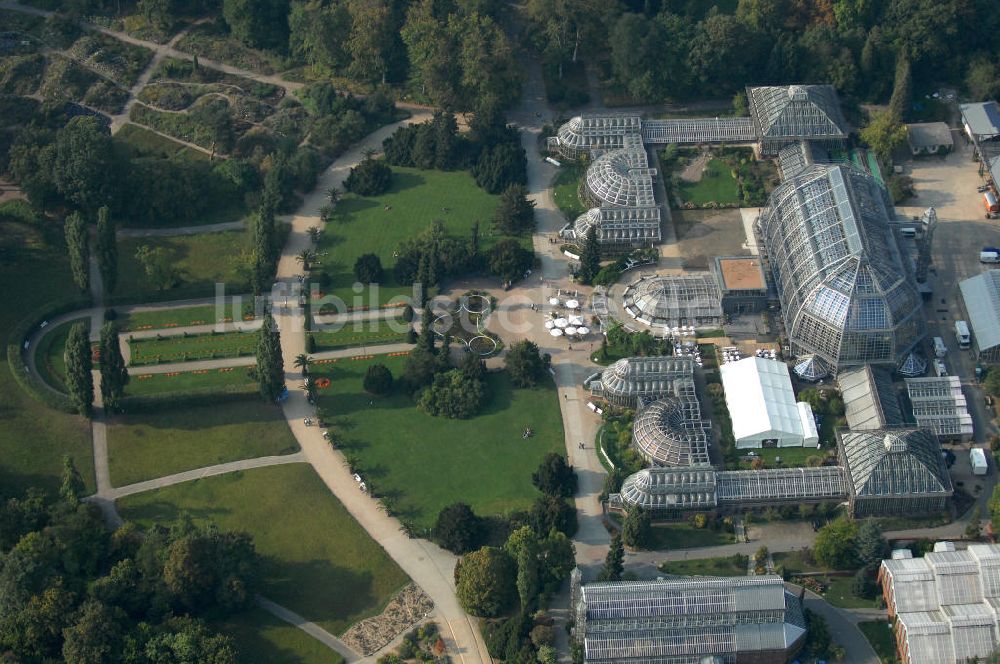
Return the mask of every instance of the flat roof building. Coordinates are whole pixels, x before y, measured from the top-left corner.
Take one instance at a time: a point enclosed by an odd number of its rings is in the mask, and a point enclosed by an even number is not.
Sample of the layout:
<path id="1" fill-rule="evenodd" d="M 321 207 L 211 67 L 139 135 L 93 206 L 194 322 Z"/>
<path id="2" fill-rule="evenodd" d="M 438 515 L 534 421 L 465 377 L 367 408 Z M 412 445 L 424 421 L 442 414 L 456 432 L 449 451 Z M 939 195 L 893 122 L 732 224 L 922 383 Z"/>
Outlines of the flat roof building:
<path id="1" fill-rule="evenodd" d="M 908 395 L 914 418 L 919 426 L 927 428 L 939 437 L 945 438 L 968 439 L 973 433 L 973 424 L 959 376 L 942 376 L 938 377 L 910 378 L 905 380 Z"/>
<path id="2" fill-rule="evenodd" d="M 714 258 L 711 268 L 721 291 L 722 307 L 725 313 L 733 315 L 758 313 L 766 307 L 768 295 L 768 288 L 761 259 L 755 256 L 739 256 L 735 257 L 723 256 Z"/>
<path id="3" fill-rule="evenodd" d="M 962 281 L 959 285 L 972 334 L 973 344 L 979 358 L 986 361 L 1000 361 L 1000 270 L 989 270 L 974 277 Z"/>
<path id="4" fill-rule="evenodd" d="M 1000 544 L 970 544 L 966 550 L 956 551 L 953 546 L 939 547 L 920 558 L 895 558 L 882 561 L 879 576 L 889 616 L 894 618 L 897 651 L 903 664 L 959 664 L 988 658 L 1000 643 Z"/>
<path id="5" fill-rule="evenodd" d="M 811 408 L 808 404 L 796 401 L 787 366 L 783 362 L 757 357 L 750 357 L 721 365 L 720 372 L 737 448 L 800 447 L 818 445 L 818 434 L 816 424 Z"/>
<path id="6" fill-rule="evenodd" d="M 803 644 L 807 632 L 800 599 L 786 590 L 781 576 L 719 578 L 687 578 L 634 582 L 591 583 L 573 589 L 573 607 L 576 638 L 583 643 L 585 661 L 594 664 L 642 663 L 695 664 L 702 662 L 785 662 L 791 659 Z"/>
<path id="7" fill-rule="evenodd" d="M 950 127 L 945 122 L 934 122 L 930 123 L 917 123 L 907 124 L 907 141 L 913 156 L 943 153 L 950 152 L 953 147 L 953 139 Z"/>

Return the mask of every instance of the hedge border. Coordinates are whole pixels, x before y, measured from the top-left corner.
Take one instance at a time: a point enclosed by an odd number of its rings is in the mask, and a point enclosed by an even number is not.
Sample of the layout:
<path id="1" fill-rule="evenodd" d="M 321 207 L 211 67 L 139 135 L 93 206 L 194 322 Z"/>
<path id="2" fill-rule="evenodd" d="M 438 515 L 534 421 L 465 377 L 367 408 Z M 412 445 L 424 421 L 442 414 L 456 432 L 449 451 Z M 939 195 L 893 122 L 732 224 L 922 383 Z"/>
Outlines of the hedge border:
<path id="1" fill-rule="evenodd" d="M 124 396 L 120 401 L 121 410 L 126 413 L 143 413 L 158 412 L 163 410 L 205 405 L 209 403 L 205 397 L 211 397 L 211 404 L 230 403 L 260 398 L 259 388 L 254 384 L 248 385 L 202 388 L 181 392 L 150 395 Z"/>
<path id="2" fill-rule="evenodd" d="M 30 396 L 41 403 L 56 410 L 77 415 L 77 410 L 69 396 L 58 391 L 30 372 L 24 358 L 24 343 L 42 322 L 56 316 L 74 311 L 92 308 L 91 298 L 75 298 L 47 304 L 25 318 L 13 328 L 7 339 L 7 361 L 9 369 L 16 383 Z"/>

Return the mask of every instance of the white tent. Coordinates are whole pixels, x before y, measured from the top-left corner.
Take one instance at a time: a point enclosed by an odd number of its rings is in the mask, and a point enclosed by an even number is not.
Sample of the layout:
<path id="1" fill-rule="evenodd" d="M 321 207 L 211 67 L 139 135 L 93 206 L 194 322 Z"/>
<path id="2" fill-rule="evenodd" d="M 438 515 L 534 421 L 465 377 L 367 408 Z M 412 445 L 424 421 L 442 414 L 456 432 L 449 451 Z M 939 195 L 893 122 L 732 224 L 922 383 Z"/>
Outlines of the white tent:
<path id="1" fill-rule="evenodd" d="M 578 327 L 584 325 L 584 318 L 580 316 L 569 316 L 569 324 L 573 326 L 577 326 Z"/>
<path id="2" fill-rule="evenodd" d="M 560 329 L 558 328 L 554 328 L 549 330 L 551 336 L 556 337 L 562 336 L 564 332 Z"/>
<path id="3" fill-rule="evenodd" d="M 577 328 L 577 333 L 580 335 L 586 335 L 590 333 L 590 329 L 584 326 L 582 326 Z"/>
<path id="4" fill-rule="evenodd" d="M 565 330 L 565 334 L 568 335 L 576 335 L 578 330 L 577 329 L 577 328 L 572 326 L 568 326 Z"/>
<path id="5" fill-rule="evenodd" d="M 815 446 L 818 442 L 818 434 L 815 421 L 810 407 L 807 403 L 796 402 L 787 366 L 781 362 L 755 356 L 722 364 L 720 371 L 737 448 L 786 447 L 798 447 Z"/>
<path id="6" fill-rule="evenodd" d="M 558 306 L 560 304 L 560 300 L 556 297 L 550 297 L 548 301 L 550 305 L 554 306 Z"/>
<path id="7" fill-rule="evenodd" d="M 568 326 L 568 322 L 566 318 L 559 318 L 554 321 L 554 323 L 557 328 L 565 328 Z"/>
<path id="8" fill-rule="evenodd" d="M 544 326 L 547 329 L 552 329 L 555 325 L 554 321 L 550 320 L 549 321 L 545 321 Z"/>
<path id="9" fill-rule="evenodd" d="M 576 309 L 580 306 L 578 301 L 574 299 L 571 299 L 566 302 L 566 307 L 570 309 Z"/>

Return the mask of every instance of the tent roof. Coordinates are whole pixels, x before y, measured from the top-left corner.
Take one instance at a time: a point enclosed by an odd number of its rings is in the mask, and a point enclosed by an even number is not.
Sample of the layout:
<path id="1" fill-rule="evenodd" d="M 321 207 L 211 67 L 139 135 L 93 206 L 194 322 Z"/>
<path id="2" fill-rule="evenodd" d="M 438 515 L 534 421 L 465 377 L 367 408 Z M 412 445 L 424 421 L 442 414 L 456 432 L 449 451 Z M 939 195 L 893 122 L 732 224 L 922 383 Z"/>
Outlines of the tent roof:
<path id="1" fill-rule="evenodd" d="M 1000 345 L 1000 270 L 990 270 L 960 282 L 960 288 L 965 305 L 969 315 L 969 321 L 980 352 Z"/>
<path id="2" fill-rule="evenodd" d="M 794 435 L 807 436 L 796 401 L 787 367 L 783 362 L 758 357 L 750 357 L 721 365 L 721 376 L 726 395 L 727 406 L 731 416 L 734 434 L 737 439 L 773 431 Z"/>

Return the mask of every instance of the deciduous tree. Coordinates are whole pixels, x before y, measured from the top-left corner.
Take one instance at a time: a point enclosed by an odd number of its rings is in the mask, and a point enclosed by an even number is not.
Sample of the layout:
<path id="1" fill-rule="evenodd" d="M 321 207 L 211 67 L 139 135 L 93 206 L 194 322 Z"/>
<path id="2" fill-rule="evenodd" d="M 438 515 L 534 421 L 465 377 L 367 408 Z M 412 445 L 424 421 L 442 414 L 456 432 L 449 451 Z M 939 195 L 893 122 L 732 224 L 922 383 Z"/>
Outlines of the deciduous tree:
<path id="1" fill-rule="evenodd" d="M 460 555 L 470 552 L 480 545 L 483 533 L 483 525 L 481 520 L 466 503 L 455 503 L 444 508 L 439 513 L 433 531 L 434 541 L 447 550 Z"/>
<path id="2" fill-rule="evenodd" d="M 94 396 L 91 349 L 89 340 L 88 323 L 76 323 L 71 329 L 66 344 L 64 355 L 67 378 L 67 387 L 71 398 L 79 413 L 87 417 L 91 415 Z"/>
<path id="3" fill-rule="evenodd" d="M 846 517 L 840 517 L 822 527 L 819 531 L 813 547 L 813 554 L 817 562 L 828 568 L 837 569 L 852 569 L 858 564 L 858 554 L 855 542 L 858 534 L 858 523 Z"/>
<path id="4" fill-rule="evenodd" d="M 495 617 L 502 614 L 505 609 L 510 606 L 516 594 L 515 583 L 516 572 L 514 563 L 503 550 L 492 547 L 484 547 L 463 557 L 456 566 L 455 571 L 457 596 L 464 609 L 474 616 Z"/>

